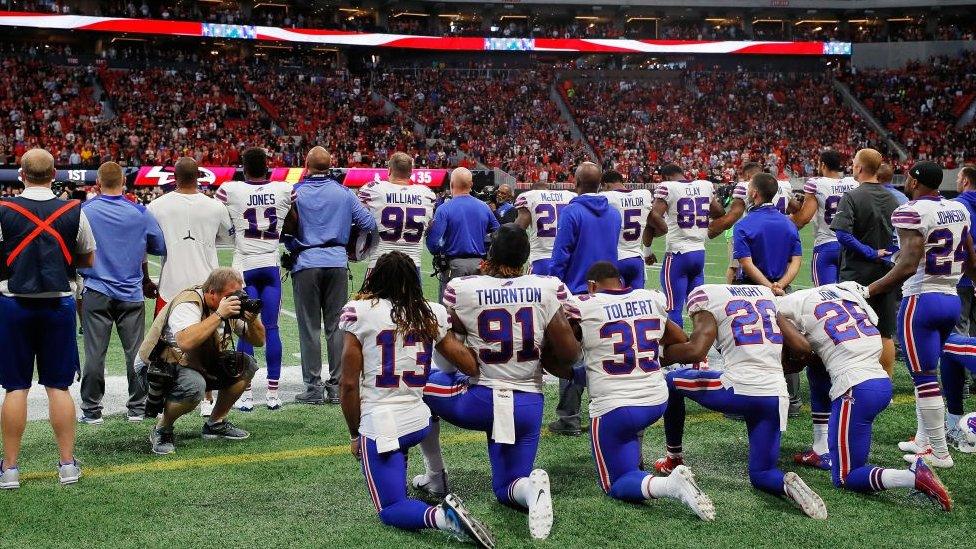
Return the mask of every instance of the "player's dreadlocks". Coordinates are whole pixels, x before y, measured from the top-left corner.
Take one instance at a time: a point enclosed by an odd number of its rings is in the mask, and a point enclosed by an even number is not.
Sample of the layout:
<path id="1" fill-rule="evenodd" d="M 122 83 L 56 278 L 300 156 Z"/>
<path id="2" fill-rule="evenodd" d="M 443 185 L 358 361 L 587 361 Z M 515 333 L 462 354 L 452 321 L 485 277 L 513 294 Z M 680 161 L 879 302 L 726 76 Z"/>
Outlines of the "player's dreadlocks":
<path id="1" fill-rule="evenodd" d="M 365 280 L 355 299 L 369 300 L 388 299 L 392 306 L 391 318 L 396 326 L 397 335 L 418 337 L 427 340 L 434 340 L 438 334 L 438 325 L 436 317 L 429 304 L 424 297 L 414 261 L 400 251 L 391 251 L 379 257 L 374 267 Z"/>
<path id="2" fill-rule="evenodd" d="M 527 233 L 519 226 L 514 223 L 508 223 L 500 227 L 494 235 L 487 257 L 481 264 L 481 272 L 486 275 L 501 278 L 515 278 L 525 274 L 525 265 L 529 255 L 529 245 Z"/>

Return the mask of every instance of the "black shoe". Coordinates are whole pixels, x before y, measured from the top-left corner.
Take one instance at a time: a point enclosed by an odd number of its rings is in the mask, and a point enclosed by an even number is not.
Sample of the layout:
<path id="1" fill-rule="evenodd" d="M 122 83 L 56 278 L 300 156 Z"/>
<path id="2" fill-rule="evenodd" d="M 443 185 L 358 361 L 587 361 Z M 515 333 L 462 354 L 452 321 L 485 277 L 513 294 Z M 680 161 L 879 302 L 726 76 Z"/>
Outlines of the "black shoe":
<path id="1" fill-rule="evenodd" d="M 211 439 L 222 438 L 232 440 L 243 440 L 248 438 L 250 434 L 246 431 L 235 426 L 230 422 L 225 420 L 216 423 L 212 423 L 208 421 L 205 422 L 202 429 L 202 437 L 205 439 Z"/>
<path id="2" fill-rule="evenodd" d="M 578 425 L 574 426 L 560 419 L 552 422 L 548 426 L 548 428 L 552 433 L 565 436 L 579 436 L 583 433 Z"/>
<path id="3" fill-rule="evenodd" d="M 294 398 L 297 403 L 316 405 L 322 404 L 325 402 L 324 395 L 324 390 L 321 388 L 314 388 L 306 390 L 305 392 L 299 394 Z"/>
<path id="4" fill-rule="evenodd" d="M 329 404 L 340 404 L 339 391 L 337 386 L 329 385 L 326 388 L 326 399 Z"/>
<path id="5" fill-rule="evenodd" d="M 802 412 L 802 404 L 791 404 L 788 409 L 788 418 L 795 418 L 800 416 Z"/>

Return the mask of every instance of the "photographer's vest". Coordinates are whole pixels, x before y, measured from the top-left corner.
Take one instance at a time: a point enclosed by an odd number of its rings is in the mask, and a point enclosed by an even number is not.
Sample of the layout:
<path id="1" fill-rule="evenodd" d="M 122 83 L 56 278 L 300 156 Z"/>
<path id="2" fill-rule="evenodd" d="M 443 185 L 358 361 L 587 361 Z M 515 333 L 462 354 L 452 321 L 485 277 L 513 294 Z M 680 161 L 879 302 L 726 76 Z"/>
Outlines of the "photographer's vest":
<path id="1" fill-rule="evenodd" d="M 197 292 L 202 288 L 198 286 L 181 292 L 161 310 L 148 330 L 146 336 L 139 349 L 139 356 L 145 364 L 149 364 L 151 354 L 156 346 L 161 340 L 166 327 L 169 321 L 170 312 L 177 306 L 184 303 L 193 303 L 201 309 L 201 321 L 205 320 L 214 311 L 209 311 L 202 296 Z M 191 368 L 205 374 L 207 370 L 207 365 L 214 366 L 221 350 L 222 332 L 222 326 L 218 326 L 210 338 L 198 347 L 188 352 L 184 352 L 175 345 L 168 344 L 164 341 L 164 347 L 159 358 L 167 362 Z M 230 321 L 234 329 L 238 320 L 234 319 Z"/>
<path id="2" fill-rule="evenodd" d="M 26 295 L 48 293 L 71 292 L 70 281 L 74 278 L 73 251 L 77 241 L 81 212 L 80 203 L 75 200 L 68 201 L 57 199 L 39 201 L 18 197 L 0 200 L 0 276 L 0 280 L 7 280 L 9 293 Z"/>

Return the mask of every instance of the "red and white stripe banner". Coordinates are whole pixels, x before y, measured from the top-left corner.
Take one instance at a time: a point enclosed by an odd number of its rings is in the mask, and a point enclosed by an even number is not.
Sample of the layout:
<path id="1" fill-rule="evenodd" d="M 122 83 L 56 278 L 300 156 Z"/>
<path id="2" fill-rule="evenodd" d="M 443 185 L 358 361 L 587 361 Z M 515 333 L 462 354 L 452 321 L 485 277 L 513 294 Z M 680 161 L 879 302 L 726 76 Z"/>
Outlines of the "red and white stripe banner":
<path id="1" fill-rule="evenodd" d="M 674 40 L 509 38 L 441 37 L 310 29 L 289 29 L 277 27 L 219 24 L 195 22 L 70 15 L 53 15 L 18 12 L 0 12 L 0 27 L 20 27 L 173 36 L 211 37 L 342 46 L 357 46 L 435 50 L 478 51 L 507 51 L 609 53 L 743 54 L 780 55 L 851 55 L 851 44 L 844 42 L 709 41 Z"/>

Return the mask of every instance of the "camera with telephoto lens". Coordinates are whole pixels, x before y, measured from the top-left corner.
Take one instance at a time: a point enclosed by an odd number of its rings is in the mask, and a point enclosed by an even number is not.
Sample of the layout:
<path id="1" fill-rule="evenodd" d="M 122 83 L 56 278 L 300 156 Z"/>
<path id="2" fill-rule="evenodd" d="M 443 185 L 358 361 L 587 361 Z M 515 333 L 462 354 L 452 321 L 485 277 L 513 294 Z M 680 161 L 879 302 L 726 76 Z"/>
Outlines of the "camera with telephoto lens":
<path id="1" fill-rule="evenodd" d="M 236 315 L 229 318 L 242 318 L 245 313 L 259 314 L 262 309 L 263 303 L 261 299 L 256 299 L 250 298 L 248 294 L 242 290 L 240 290 L 230 295 L 240 298 L 240 312 Z"/>
<path id="2" fill-rule="evenodd" d="M 147 393 L 145 404 L 145 416 L 150 417 L 155 417 L 163 411 L 167 394 L 175 382 L 178 374 L 179 365 L 166 362 L 157 358 L 151 360 L 146 367 Z"/>

